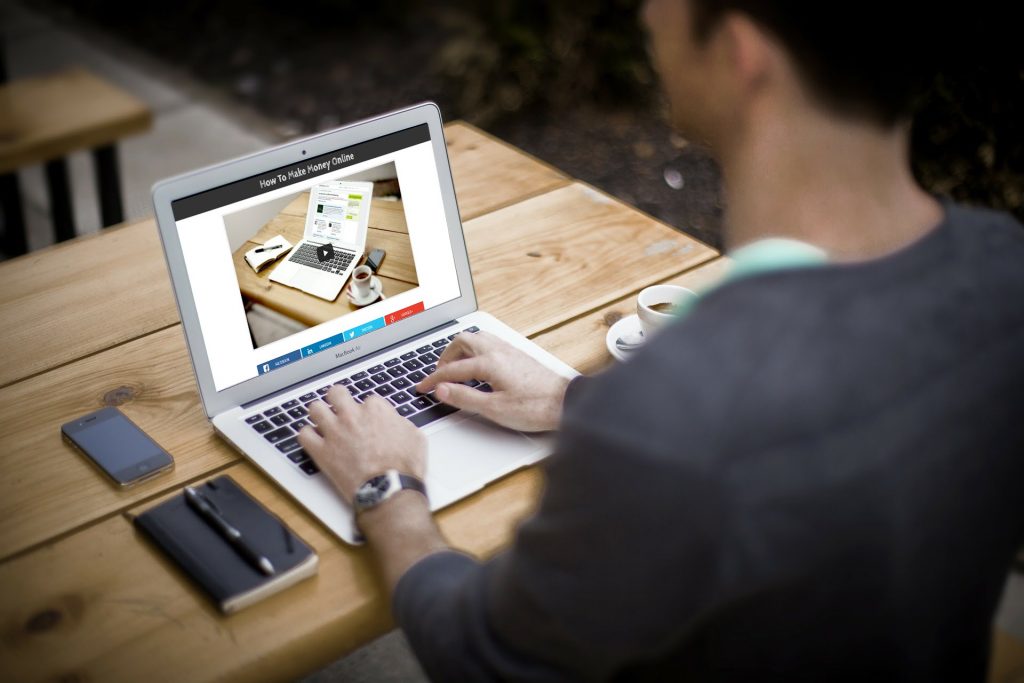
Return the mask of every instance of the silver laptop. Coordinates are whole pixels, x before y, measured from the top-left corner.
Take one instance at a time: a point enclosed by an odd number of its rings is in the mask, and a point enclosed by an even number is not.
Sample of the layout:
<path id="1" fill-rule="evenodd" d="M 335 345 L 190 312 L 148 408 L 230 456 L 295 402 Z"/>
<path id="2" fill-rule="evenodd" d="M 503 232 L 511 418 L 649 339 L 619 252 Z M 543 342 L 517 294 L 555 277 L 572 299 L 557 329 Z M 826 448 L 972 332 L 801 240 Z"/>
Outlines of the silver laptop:
<path id="1" fill-rule="evenodd" d="M 455 336 L 487 329 L 568 378 L 577 372 L 489 314 L 478 310 L 448 160 L 440 113 L 435 104 L 426 103 L 157 183 L 153 190 L 156 218 L 203 406 L 216 431 L 347 543 L 359 543 L 351 512 L 298 444 L 295 436 L 308 419 L 306 406 L 336 384 L 347 388 L 358 401 L 374 393 L 388 398 L 398 413 L 423 430 L 428 442 L 427 486 L 432 509 L 443 508 L 511 472 L 541 460 L 553 449 L 552 436 L 514 432 L 416 393 L 412 387 L 435 368 L 438 356 Z M 384 297 L 360 309 L 346 304 L 313 325 L 291 318 L 295 300 L 276 302 L 267 296 L 252 302 L 240 285 L 246 264 L 237 254 L 265 223 L 294 203 L 296 197 L 320 184 L 369 180 L 387 189 L 393 231 L 389 240 L 407 240 L 413 263 L 405 284 L 385 283 Z M 479 391 L 490 391 L 488 385 L 472 382 Z"/>
<path id="2" fill-rule="evenodd" d="M 317 297 L 330 301 L 335 299 L 363 255 L 372 203 L 373 183 L 367 181 L 331 180 L 312 185 L 306 213 L 303 240 L 298 243 L 286 260 L 278 265 L 270 275 L 270 280 L 302 290 Z"/>

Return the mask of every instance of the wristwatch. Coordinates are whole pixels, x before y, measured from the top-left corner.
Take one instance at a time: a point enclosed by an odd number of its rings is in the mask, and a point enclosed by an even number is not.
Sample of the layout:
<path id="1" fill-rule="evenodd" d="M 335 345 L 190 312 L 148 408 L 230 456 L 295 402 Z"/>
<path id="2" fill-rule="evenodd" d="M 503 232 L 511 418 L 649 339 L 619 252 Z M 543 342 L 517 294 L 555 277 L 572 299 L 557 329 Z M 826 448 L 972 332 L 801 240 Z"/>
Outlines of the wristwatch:
<path id="1" fill-rule="evenodd" d="M 406 489 L 417 491 L 427 497 L 426 485 L 417 478 L 409 475 L 403 474 L 394 469 L 389 469 L 384 473 L 370 479 L 360 486 L 353 497 L 353 506 L 356 514 L 375 507 L 392 497 L 400 491 Z"/>

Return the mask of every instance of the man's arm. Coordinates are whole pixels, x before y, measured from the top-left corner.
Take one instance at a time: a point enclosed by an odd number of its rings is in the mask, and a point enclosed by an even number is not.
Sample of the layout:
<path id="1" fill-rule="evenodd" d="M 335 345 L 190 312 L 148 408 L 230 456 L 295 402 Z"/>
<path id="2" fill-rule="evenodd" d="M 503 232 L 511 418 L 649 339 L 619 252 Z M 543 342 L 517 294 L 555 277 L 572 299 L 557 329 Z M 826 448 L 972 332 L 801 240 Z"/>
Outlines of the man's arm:
<path id="1" fill-rule="evenodd" d="M 528 431 L 554 430 L 559 422 L 568 379 L 553 373 L 522 352 L 487 333 L 457 335 L 439 359 L 437 371 L 416 387 L 423 394 L 435 390 L 438 398 L 457 407 L 477 412 L 505 426 Z M 357 404 L 343 388 L 333 387 L 326 397 L 327 403 L 319 401 L 309 405 L 310 416 L 317 429 L 304 428 L 298 438 L 346 500 L 351 501 L 356 489 L 371 478 L 391 468 L 423 479 L 425 472 L 425 446 L 422 435 L 406 420 L 397 415 L 386 400 L 373 396 L 364 405 Z M 362 513 L 357 521 L 373 552 L 390 595 L 403 574 L 421 558 L 448 547 L 433 521 L 427 500 L 416 492 L 404 490 L 377 508 Z M 470 379 L 486 379 L 494 390 L 489 394 L 458 383 Z"/>

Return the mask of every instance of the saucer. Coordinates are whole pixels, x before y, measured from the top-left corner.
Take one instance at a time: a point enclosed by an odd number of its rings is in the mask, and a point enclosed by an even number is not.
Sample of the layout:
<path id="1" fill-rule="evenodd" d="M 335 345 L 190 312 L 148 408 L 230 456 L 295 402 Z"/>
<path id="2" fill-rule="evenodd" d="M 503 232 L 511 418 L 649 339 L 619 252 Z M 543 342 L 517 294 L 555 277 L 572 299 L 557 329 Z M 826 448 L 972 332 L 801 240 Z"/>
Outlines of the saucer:
<path id="1" fill-rule="evenodd" d="M 622 318 L 610 327 L 606 335 L 606 346 L 609 352 L 616 360 L 623 361 L 627 360 L 634 351 L 624 351 L 619 349 L 616 345 L 615 341 L 621 337 L 630 337 L 642 334 L 642 330 L 638 316 L 633 314 Z"/>
<path id="2" fill-rule="evenodd" d="M 360 299 L 355 297 L 352 292 L 352 283 L 349 284 L 346 293 L 350 302 L 356 306 L 365 306 L 370 304 L 379 299 L 383 299 L 383 287 L 381 282 L 376 275 L 371 276 L 370 291 L 366 297 Z"/>

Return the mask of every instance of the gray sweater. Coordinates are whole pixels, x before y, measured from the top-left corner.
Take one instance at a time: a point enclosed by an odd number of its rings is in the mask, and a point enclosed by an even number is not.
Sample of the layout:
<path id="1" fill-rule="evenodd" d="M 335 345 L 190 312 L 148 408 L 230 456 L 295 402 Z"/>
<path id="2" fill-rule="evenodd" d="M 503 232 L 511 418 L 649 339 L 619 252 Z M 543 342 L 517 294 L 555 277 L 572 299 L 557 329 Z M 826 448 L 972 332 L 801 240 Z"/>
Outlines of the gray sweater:
<path id="1" fill-rule="evenodd" d="M 426 557 L 407 572 L 397 587 L 392 610 L 426 671 L 436 681 L 505 680 L 984 681 L 992 617 L 1009 564 L 1024 537 L 1024 229 L 1006 215 L 947 204 L 945 222 L 916 245 L 878 261 L 762 274 L 724 286 L 703 299 L 688 317 L 667 329 L 627 363 L 570 385 L 557 452 L 543 464 L 547 483 L 538 512 L 521 526 L 510 549 L 486 564 L 452 551 Z"/>

